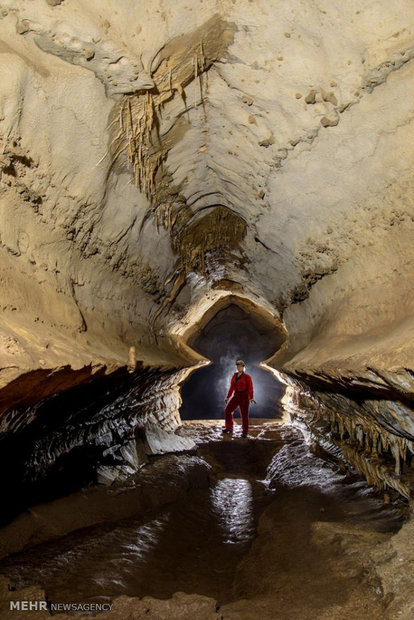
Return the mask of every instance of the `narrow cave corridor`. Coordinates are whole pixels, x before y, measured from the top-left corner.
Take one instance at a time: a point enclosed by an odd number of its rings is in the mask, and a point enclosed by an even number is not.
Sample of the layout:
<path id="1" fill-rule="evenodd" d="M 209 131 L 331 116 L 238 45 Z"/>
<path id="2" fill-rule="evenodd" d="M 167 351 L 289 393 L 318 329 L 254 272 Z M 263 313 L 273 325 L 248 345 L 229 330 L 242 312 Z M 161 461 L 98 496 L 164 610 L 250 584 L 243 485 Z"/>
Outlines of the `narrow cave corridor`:
<path id="1" fill-rule="evenodd" d="M 263 370 L 259 364 L 277 352 L 283 340 L 283 336 L 272 323 L 268 323 L 261 315 L 252 313 L 233 302 L 218 312 L 197 335 L 189 340 L 188 344 L 194 349 L 210 360 L 211 364 L 194 372 L 184 384 L 181 391 L 182 401 L 180 413 L 182 419 L 216 419 L 223 418 L 223 404 L 235 366 L 235 361 L 240 358 L 245 360 L 247 371 L 252 377 L 257 404 L 250 407 L 249 418 L 277 418 L 281 416 L 280 401 L 286 388 L 269 373 Z"/>
<path id="2" fill-rule="evenodd" d="M 414 479 L 414 165 L 414 3 L 377 1 L 305 0 L 125 0 L 2 0 L 0 8 L 0 469 L 0 617 L 42 620 L 59 611 L 62 620 L 96 612 L 102 620 L 176 620 L 309 620 L 413 619 L 414 615 L 414 522 L 412 518 Z M 253 378 L 257 403 L 250 406 L 250 432 L 222 433 L 224 400 L 237 357 Z"/>

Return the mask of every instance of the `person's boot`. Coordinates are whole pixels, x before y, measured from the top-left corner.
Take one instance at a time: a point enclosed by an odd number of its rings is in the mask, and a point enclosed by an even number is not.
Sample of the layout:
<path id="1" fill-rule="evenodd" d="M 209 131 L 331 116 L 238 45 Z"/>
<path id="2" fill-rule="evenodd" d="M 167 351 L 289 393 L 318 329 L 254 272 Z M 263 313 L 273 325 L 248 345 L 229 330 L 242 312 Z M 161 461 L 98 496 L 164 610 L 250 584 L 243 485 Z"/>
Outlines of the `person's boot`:
<path id="1" fill-rule="evenodd" d="M 232 430 L 231 429 L 223 428 L 222 431 L 223 434 L 232 434 Z"/>

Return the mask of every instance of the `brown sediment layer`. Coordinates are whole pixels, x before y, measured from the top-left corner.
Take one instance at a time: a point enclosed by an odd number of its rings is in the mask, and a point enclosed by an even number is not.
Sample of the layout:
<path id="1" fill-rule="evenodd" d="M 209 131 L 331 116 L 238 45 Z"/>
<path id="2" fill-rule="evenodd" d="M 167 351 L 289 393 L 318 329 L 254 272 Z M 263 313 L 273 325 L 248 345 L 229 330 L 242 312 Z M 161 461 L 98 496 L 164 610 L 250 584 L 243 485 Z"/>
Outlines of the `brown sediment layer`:
<path id="1" fill-rule="evenodd" d="M 50 395 L 61 392 L 82 384 L 92 379 L 97 379 L 112 371 L 104 365 L 98 363 L 95 367 L 91 364 L 78 370 L 74 370 L 69 366 L 53 369 L 39 369 L 30 371 L 19 376 L 0 390 L 0 415 L 12 409 L 24 407 L 36 403 Z M 0 430 L 3 431 L 10 425 L 8 419 L 3 417 L 0 422 Z M 14 417 L 14 412 L 10 417 Z"/>
<path id="2" fill-rule="evenodd" d="M 153 462 L 134 476 L 130 476 L 128 483 L 116 483 L 109 487 L 99 486 L 83 490 L 64 498 L 33 506 L 21 514 L 8 525 L 0 529 L 0 556 L 2 557 L 50 539 L 61 537 L 68 533 L 85 527 L 130 517 L 137 514 L 143 514 L 147 511 L 157 509 L 184 496 L 190 489 L 208 486 L 208 466 L 199 458 L 192 456 L 181 456 L 169 455 Z"/>
<path id="3" fill-rule="evenodd" d="M 158 52 L 152 62 L 151 78 L 155 87 L 124 97 L 113 113 L 114 119 L 111 124 L 119 124 L 119 128 L 112 130 L 115 135 L 111 142 L 111 155 L 115 160 L 126 151 L 128 162 L 132 163 L 134 182 L 151 200 L 157 206 L 157 189 L 155 181 L 157 170 L 173 144 L 171 140 L 172 133 L 165 139 L 160 134 L 160 129 L 163 105 L 178 93 L 182 98 L 186 109 L 187 103 L 183 89 L 194 80 L 195 85 L 194 106 L 197 105 L 196 95 L 197 79 L 203 99 L 203 74 L 209 70 L 213 62 L 221 58 L 233 41 L 236 26 L 225 21 L 218 14 L 213 16 L 204 24 L 189 34 L 181 35 L 166 43 Z M 180 135 L 176 132 L 176 141 Z"/>
<path id="4" fill-rule="evenodd" d="M 183 481 L 177 479 L 180 462 L 169 457 L 165 460 L 179 486 L 178 501 L 143 520 L 127 520 L 102 527 L 88 529 L 6 560 L 2 565 L 14 585 L 31 583 L 35 574 L 44 580 L 49 600 L 66 600 L 72 584 L 79 584 L 78 595 L 89 592 L 90 583 L 99 598 L 101 591 L 95 573 L 89 574 L 88 567 L 97 566 L 101 578 L 109 577 L 114 607 L 104 618 L 123 618 L 126 614 L 167 619 L 167 612 L 188 620 L 192 617 L 214 619 L 219 614 L 225 619 L 276 618 L 283 618 L 314 617 L 339 620 L 345 614 L 353 620 L 362 616 L 387 618 L 389 599 L 382 596 L 381 588 L 391 586 L 387 575 L 379 574 L 395 540 L 399 546 L 409 532 L 393 534 L 393 510 L 359 492 L 361 482 L 345 490 L 343 476 L 332 471 L 332 463 L 310 454 L 299 433 L 268 421 L 261 421 L 248 440 L 221 437 L 219 430 L 210 424 L 187 424 L 184 431 L 196 439 L 201 453 L 212 469 L 196 466 L 194 457 L 184 457 L 181 472 L 188 479 L 190 461 L 194 485 L 183 494 Z M 156 462 L 159 483 L 147 490 L 154 506 L 161 497 L 162 488 L 166 483 L 168 498 L 170 487 L 160 460 Z M 22 599 L 30 590 L 7 591 L 7 580 L 2 580 L 1 598 L 5 601 Z M 136 498 L 136 488 L 118 492 L 120 512 L 134 504 L 126 498 Z M 136 537 L 142 523 L 154 535 L 146 542 Z M 33 587 L 30 597 L 43 601 L 45 593 Z M 121 558 L 134 559 L 134 571 L 130 571 L 130 560 L 122 572 Z M 198 595 L 172 595 L 183 587 Z M 280 469 L 269 467 L 269 458 L 279 460 Z M 311 478 L 301 479 L 296 476 L 303 467 Z M 55 570 L 63 561 L 66 569 L 63 577 Z M 29 572 L 40 556 L 44 562 Z M 269 486 L 261 480 L 267 469 Z M 401 598 L 392 610 L 402 609 Z M 402 583 L 398 583 L 395 591 L 400 596 Z M 118 597 L 120 579 L 124 596 Z M 204 484 L 209 472 L 211 488 Z M 161 565 L 165 579 L 158 580 Z M 48 566 L 53 566 L 54 572 L 48 576 Z M 72 570 L 81 563 L 82 572 Z M 70 553 L 75 540 L 76 553 Z M 108 512 L 115 507 L 111 499 Z M 143 599 L 133 592 L 143 592 Z M 327 478 L 334 484 L 326 487 Z M 183 603 L 179 613 L 177 603 Z M 139 499 L 136 507 L 143 508 Z"/>

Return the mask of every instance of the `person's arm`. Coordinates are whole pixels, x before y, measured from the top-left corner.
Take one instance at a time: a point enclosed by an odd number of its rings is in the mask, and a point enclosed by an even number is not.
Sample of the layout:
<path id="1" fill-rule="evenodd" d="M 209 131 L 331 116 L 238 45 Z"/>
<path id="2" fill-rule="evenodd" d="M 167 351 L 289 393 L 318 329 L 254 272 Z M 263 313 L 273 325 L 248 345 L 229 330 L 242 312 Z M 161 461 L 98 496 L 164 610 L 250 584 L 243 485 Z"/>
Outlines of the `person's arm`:
<path id="1" fill-rule="evenodd" d="M 235 375 L 233 375 L 231 379 L 230 386 L 227 395 L 225 399 L 225 402 L 227 402 L 232 394 L 234 390 L 234 379 Z"/>
<path id="2" fill-rule="evenodd" d="M 247 378 L 248 388 L 248 396 L 250 401 L 254 401 L 253 390 L 253 383 L 251 378 L 249 374 L 246 378 Z"/>

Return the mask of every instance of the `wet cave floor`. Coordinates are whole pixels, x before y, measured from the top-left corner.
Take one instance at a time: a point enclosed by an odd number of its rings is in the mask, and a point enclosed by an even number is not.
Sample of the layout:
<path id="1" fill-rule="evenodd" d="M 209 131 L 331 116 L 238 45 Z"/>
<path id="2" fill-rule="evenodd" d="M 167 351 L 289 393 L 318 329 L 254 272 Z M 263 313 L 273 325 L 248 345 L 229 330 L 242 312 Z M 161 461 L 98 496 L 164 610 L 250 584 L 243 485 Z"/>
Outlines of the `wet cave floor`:
<path id="1" fill-rule="evenodd" d="M 237 428 L 233 437 L 222 437 L 218 422 L 185 422 L 180 433 L 197 441 L 197 457 L 208 463 L 208 485 L 190 489 L 178 499 L 135 516 L 88 527 L 5 558 L 0 562 L 0 570 L 16 589 L 36 584 L 43 588 L 49 602 L 109 602 L 120 596 L 168 599 L 176 592 L 205 595 L 217 601 L 215 618 L 377 618 L 384 617 L 380 587 L 364 562 L 371 549 L 390 538 L 401 527 L 402 519 L 398 505 L 384 506 L 382 497 L 358 477 L 344 474 L 330 454 L 311 451 L 299 432 L 276 421 L 254 421 L 247 439 L 240 438 Z M 161 494 L 164 480 L 158 477 L 151 482 Z"/>

